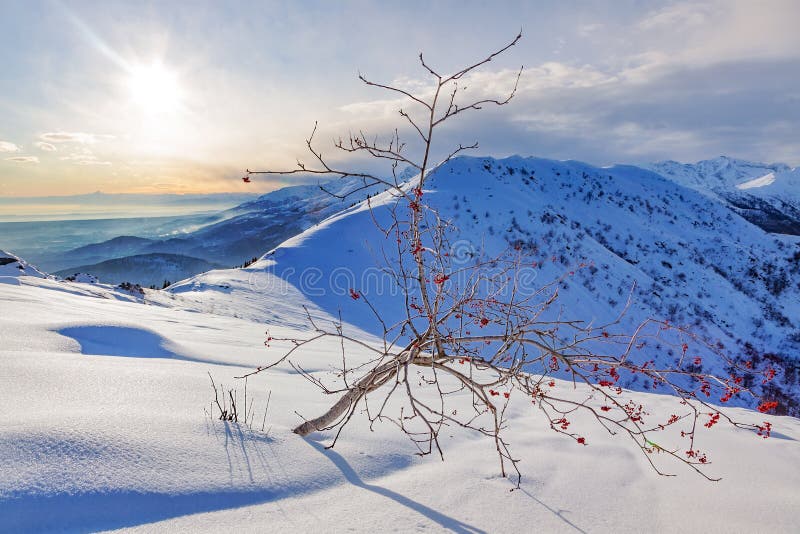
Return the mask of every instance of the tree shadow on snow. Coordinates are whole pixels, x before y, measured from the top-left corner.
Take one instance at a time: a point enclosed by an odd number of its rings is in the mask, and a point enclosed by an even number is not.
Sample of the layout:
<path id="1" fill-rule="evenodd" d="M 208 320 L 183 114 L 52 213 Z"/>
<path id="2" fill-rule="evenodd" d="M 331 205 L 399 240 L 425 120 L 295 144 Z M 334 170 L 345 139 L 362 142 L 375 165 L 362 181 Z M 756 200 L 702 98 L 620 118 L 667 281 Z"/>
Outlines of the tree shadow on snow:
<path id="1" fill-rule="evenodd" d="M 446 515 L 396 492 L 380 486 L 364 482 L 357 473 L 341 455 L 331 449 L 326 449 L 324 445 L 311 439 L 305 441 L 330 460 L 341 472 L 349 483 L 360 488 L 367 490 L 392 500 L 401 505 L 424 516 L 444 528 L 459 533 L 485 533 L 485 531 Z"/>
<path id="2" fill-rule="evenodd" d="M 275 488 L 219 490 L 181 494 L 127 490 L 95 491 L 71 494 L 63 493 L 56 494 L 12 493 L 0 497 L 0 531 L 20 533 L 49 531 L 92 532 L 138 526 L 185 516 L 274 502 L 309 491 L 301 480 Z M 450 531 L 467 534 L 483 533 L 484 531 L 450 517 L 389 489 L 364 482 L 343 457 L 318 443 L 306 441 L 329 459 L 349 483 L 392 500 L 421 515 Z M 233 424 L 226 424 L 218 430 L 221 443 L 228 454 L 230 473 L 244 470 L 244 476 L 253 481 L 253 469 L 268 469 L 260 445 L 269 444 L 272 440 L 265 436 L 257 439 Z"/>
<path id="3" fill-rule="evenodd" d="M 33 492 L 13 492 L 0 497 L 0 532 L 31 533 L 44 531 L 91 532 L 137 526 L 185 516 L 267 503 L 302 493 L 303 489 L 300 482 L 275 488 L 249 488 L 188 492 L 184 494 L 129 490 L 104 490 L 79 493 L 37 494 Z M 253 469 L 267 469 L 267 461 L 261 448 L 272 441 L 269 437 L 244 430 L 237 424 L 224 422 L 219 430 L 220 444 L 226 451 L 232 481 L 235 471 L 242 474 L 250 483 L 254 483 Z M 69 444 L 70 448 L 81 447 L 81 442 Z"/>
<path id="4" fill-rule="evenodd" d="M 75 495 L 61 494 L 39 496 L 35 495 L 11 496 L 0 502 L 0 531 L 17 533 L 51 531 L 86 532 L 117 529 L 151 523 L 181 516 L 259 504 L 286 497 L 285 491 L 264 490 L 260 491 L 239 491 L 192 493 L 180 495 L 150 492 L 121 491 L 84 493 Z"/>
<path id="5" fill-rule="evenodd" d="M 583 534 L 587 534 L 587 532 L 566 518 L 563 514 L 570 512 L 569 510 L 561 509 L 556 510 L 523 488 L 520 488 L 520 491 L 546 509 L 574 530 Z"/>

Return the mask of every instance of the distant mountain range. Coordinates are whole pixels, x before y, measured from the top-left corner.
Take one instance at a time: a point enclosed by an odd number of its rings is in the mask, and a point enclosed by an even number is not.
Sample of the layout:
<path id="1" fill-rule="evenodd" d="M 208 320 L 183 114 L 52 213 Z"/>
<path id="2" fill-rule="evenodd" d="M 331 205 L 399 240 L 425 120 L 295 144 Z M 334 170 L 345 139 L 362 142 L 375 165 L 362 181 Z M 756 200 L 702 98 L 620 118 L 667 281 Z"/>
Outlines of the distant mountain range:
<path id="1" fill-rule="evenodd" d="M 171 282 L 185 278 L 187 273 L 205 272 L 222 266 L 198 258 L 194 258 L 182 255 L 162 253 L 149 253 L 151 254 L 132 255 L 88 265 L 83 265 L 53 273 L 61 278 L 74 277 L 79 279 L 81 275 L 92 275 L 102 282 L 115 285 L 125 282 L 135 283 L 145 287 L 154 286 L 159 289 Z"/>
<path id="2" fill-rule="evenodd" d="M 694 164 L 683 164 L 672 161 L 667 161 L 649 165 L 645 167 L 683 186 L 694 189 L 709 195 L 724 203 L 743 217 L 769 232 L 794 235 L 800 235 L 800 169 L 792 169 L 783 163 L 767 164 L 750 162 L 722 156 L 711 160 L 702 161 Z"/>
<path id="3" fill-rule="evenodd" d="M 267 194 L 217 214 L 213 220 L 196 230 L 161 239 L 121 236 L 62 252 L 47 261 L 57 267 L 56 273 L 88 272 L 106 282 L 127 281 L 147 286 L 161 283 L 166 276 L 157 276 L 155 270 L 142 270 L 144 260 L 158 258 L 170 266 L 168 280 L 180 280 L 219 266 L 232 267 L 258 256 L 333 214 L 381 190 L 375 187 L 362 188 L 364 182 L 356 177 L 344 180 L 335 180 L 324 184 L 325 192 L 317 185 L 304 185 L 287 187 Z M 331 194 L 340 196 L 354 190 L 358 191 L 344 201 Z M 121 261 L 133 256 L 138 258 L 134 261 Z"/>
<path id="4" fill-rule="evenodd" d="M 198 217 L 187 219 L 196 225 L 196 229 L 163 237 L 140 237 L 133 235 L 123 235 L 63 252 L 42 255 L 41 263 L 58 273 L 86 270 L 102 279 L 144 282 L 141 260 L 108 262 L 134 256 L 154 259 L 161 257 L 171 266 L 170 275 L 179 279 L 195 275 L 212 266 L 235 266 L 260 255 L 341 210 L 381 190 L 377 187 L 363 189 L 343 201 L 325 191 L 340 195 L 364 185 L 359 178 L 324 182 L 325 192 L 317 185 L 301 185 L 282 188 L 213 215 L 206 216 L 204 221 Z M 781 163 L 767 164 L 721 157 L 690 164 L 667 161 L 642 166 L 641 171 L 651 171 L 679 185 L 699 192 L 766 231 L 777 234 L 800 235 L 800 171 Z M 190 201 L 194 196 L 174 196 L 174 202 Z M 101 193 L 87 197 L 105 197 Z M 126 266 L 138 267 L 126 272 Z M 408 169 L 403 178 L 411 177 Z M 149 274 L 146 281 L 153 281 Z"/>

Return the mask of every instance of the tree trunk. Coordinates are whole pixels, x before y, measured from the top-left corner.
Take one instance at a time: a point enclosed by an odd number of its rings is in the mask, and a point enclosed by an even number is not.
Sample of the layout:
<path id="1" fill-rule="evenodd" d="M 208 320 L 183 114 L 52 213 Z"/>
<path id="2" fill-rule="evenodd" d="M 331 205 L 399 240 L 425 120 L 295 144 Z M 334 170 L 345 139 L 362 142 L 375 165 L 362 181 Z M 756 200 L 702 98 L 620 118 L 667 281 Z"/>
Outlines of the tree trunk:
<path id="1" fill-rule="evenodd" d="M 400 356 L 380 366 L 355 384 L 324 414 L 314 419 L 306 421 L 292 431 L 301 436 L 306 436 L 313 432 L 330 428 L 346 413 L 368 393 L 377 389 L 396 375 L 401 365 Z"/>

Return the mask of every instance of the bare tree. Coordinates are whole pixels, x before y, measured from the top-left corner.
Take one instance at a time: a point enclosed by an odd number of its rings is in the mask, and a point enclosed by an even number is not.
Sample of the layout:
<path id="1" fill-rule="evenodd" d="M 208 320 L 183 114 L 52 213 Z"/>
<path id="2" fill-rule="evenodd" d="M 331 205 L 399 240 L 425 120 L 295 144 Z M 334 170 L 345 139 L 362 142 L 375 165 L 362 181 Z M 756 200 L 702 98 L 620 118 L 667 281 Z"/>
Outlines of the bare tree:
<path id="1" fill-rule="evenodd" d="M 420 454 L 443 453 L 439 436 L 445 427 L 464 427 L 493 439 L 504 477 L 510 465 L 520 481 L 521 475 L 503 432 L 508 422 L 505 413 L 512 396 L 535 404 L 545 415 L 551 428 L 586 446 L 587 438 L 571 428 L 573 414 L 583 410 L 610 433 L 628 435 L 659 474 L 664 474 L 651 459 L 654 453 L 670 456 L 711 480 L 701 469 L 709 458 L 694 445 L 697 423 L 713 426 L 719 419 L 769 435 L 769 425 L 739 424 L 710 404 L 712 394 L 723 403 L 737 395 L 755 395 L 741 385 L 743 373 L 761 373 L 767 381 L 775 374 L 771 369 L 755 370 L 687 331 L 663 321 L 647 319 L 630 333 L 621 333 L 622 315 L 601 326 L 563 318 L 556 308 L 560 279 L 531 291 L 521 273 L 530 260 L 523 246 L 514 245 L 494 256 L 480 253 L 465 265 L 454 260 L 451 250 L 453 226 L 426 202 L 425 187 L 431 176 L 434 141 L 440 127 L 455 117 L 490 106 L 506 106 L 515 96 L 522 71 L 517 72 L 508 95 L 463 101 L 464 83 L 472 73 L 515 46 L 523 36 L 520 32 L 510 43 L 471 65 L 445 76 L 428 64 L 421 53 L 418 61 L 433 83 L 429 91 L 418 93 L 358 76 L 364 84 L 387 91 L 404 100 L 398 116 L 419 151 L 409 149 L 397 128 L 384 142 L 360 132 L 333 141 L 338 152 L 361 154 L 386 162 L 391 170 L 391 179 L 373 172 L 338 169 L 314 145 L 317 125 L 306 143 L 314 165 L 299 162 L 295 170 L 247 171 L 247 177 L 258 174 L 311 174 L 361 178 L 364 189 L 380 183 L 391 197 L 389 225 L 372 218 L 384 237 L 385 269 L 400 289 L 398 300 L 404 317 L 389 324 L 387 313 L 354 287 L 350 296 L 370 308 L 384 336 L 379 347 L 344 333 L 342 320 L 325 327 L 308 316 L 314 332 L 306 338 L 278 339 L 291 347 L 275 361 L 246 375 L 256 374 L 286 361 L 326 393 L 341 395 L 326 413 L 302 423 L 293 432 L 302 435 L 335 428 L 334 445 L 344 427 L 360 412 L 372 423 L 391 422 L 412 439 Z M 619 384 L 621 374 L 640 375 L 656 389 L 672 391 L 683 410 L 665 421 L 650 421 L 645 407 L 627 398 Z M 314 343 L 331 337 L 341 341 L 342 361 L 337 387 L 328 386 L 290 359 Z M 732 373 L 726 378 L 704 374 L 693 362 L 689 345 L 700 346 L 726 361 Z M 654 443 L 652 433 L 683 424 L 682 436 L 688 441 L 685 451 L 669 450 Z M 650 341 L 657 340 L 682 354 L 675 366 L 657 366 L 648 353 Z M 554 372 L 586 385 L 586 395 L 577 398 L 557 388 Z M 478 142 L 453 147 L 439 164 L 444 164 L 465 151 L 477 148 Z M 352 347 L 372 356 L 365 362 L 351 364 L 347 353 Z M 398 168 L 410 166 L 419 174 L 409 182 L 399 179 Z M 469 411 L 453 409 L 452 397 L 471 398 Z"/>

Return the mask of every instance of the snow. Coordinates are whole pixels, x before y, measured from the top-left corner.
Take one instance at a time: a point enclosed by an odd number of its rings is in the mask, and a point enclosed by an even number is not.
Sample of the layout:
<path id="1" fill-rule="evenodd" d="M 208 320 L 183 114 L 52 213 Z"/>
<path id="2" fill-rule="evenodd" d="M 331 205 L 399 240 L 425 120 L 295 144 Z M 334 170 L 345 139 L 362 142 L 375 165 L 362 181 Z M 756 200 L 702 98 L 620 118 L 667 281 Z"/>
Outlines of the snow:
<path id="1" fill-rule="evenodd" d="M 99 281 L 110 284 L 118 284 L 126 282 L 137 284 L 147 287 L 154 285 L 161 288 L 165 281 L 171 281 L 180 280 L 196 274 L 220 267 L 220 265 L 208 262 L 202 259 L 177 254 L 159 253 L 133 255 L 105 261 L 92 265 L 82 265 L 52 273 L 56 275 L 71 279 L 81 273 L 88 273 L 89 277 L 94 277 Z"/>
<path id="2" fill-rule="evenodd" d="M 752 182 L 747 182 L 753 186 L 748 188 L 750 193 L 757 192 L 764 197 L 770 197 L 787 201 L 800 205 L 800 168 L 789 170 L 773 174 L 770 180 L 769 175 L 761 178 L 757 185 Z"/>
<path id="3" fill-rule="evenodd" d="M 781 173 L 790 171 L 789 167 L 782 163 L 767 164 L 742 160 L 725 156 L 721 156 L 708 160 L 703 160 L 695 163 L 685 164 L 673 161 L 666 161 L 645 165 L 644 167 L 671 179 L 684 186 L 701 190 L 713 190 L 719 188 L 730 189 L 754 179 L 773 173 Z"/>
<path id="4" fill-rule="evenodd" d="M 800 247 L 776 238 L 707 196 L 639 167 L 619 165 L 603 170 L 581 162 L 516 157 L 499 160 L 491 158 L 457 158 L 430 174 L 424 199 L 458 227 L 452 246 L 495 255 L 517 240 L 530 247 L 538 266 L 528 270 L 533 290 L 569 272 L 575 272 L 560 289 L 559 302 L 571 318 L 602 322 L 620 313 L 635 282 L 634 302 L 621 327 L 629 332 L 650 316 L 667 319 L 734 350 L 742 350 L 746 340 L 759 351 L 780 354 L 790 368 L 797 363 L 800 345 L 796 336 L 800 314 Z M 392 241 L 374 227 L 374 219 L 387 228 L 394 199 L 388 191 L 333 215 L 281 244 L 246 269 L 212 271 L 170 286 L 168 294 L 186 308 L 273 322 L 292 313 L 292 325 L 301 326 L 304 318 L 285 304 L 305 299 L 315 314 L 342 315 L 347 323 L 375 336 L 382 330 L 368 306 L 347 297 L 350 287 L 360 291 L 382 312 L 388 325 L 403 316 L 392 282 L 381 271 L 384 254 L 395 258 Z M 784 374 L 777 380 L 790 398 L 800 398 L 800 386 Z M 655 348 L 650 356 L 658 362 L 672 366 L 675 355 Z M 726 374 L 722 364 L 704 356 L 704 371 Z M 283 296 L 278 313 L 262 297 L 274 293 Z M 631 381 L 626 387 L 647 390 L 647 383 Z M 578 265 L 593 263 L 594 269 L 578 269 Z"/>
<path id="5" fill-rule="evenodd" d="M 170 342 L 154 332 L 134 327 L 102 325 L 89 325 L 68 327 L 58 330 L 58 334 L 74 340 L 80 345 L 80 353 L 87 355 L 103 355 L 137 357 L 174 358 L 179 356 L 168 347 Z"/>
<path id="6" fill-rule="evenodd" d="M 770 232 L 785 234 L 800 235 L 800 171 L 781 163 L 767 164 L 734 159 L 722 156 L 711 160 L 706 160 L 691 164 L 684 164 L 668 161 L 643 166 L 680 185 L 693 189 L 730 208 L 748 220 Z"/>
<path id="7" fill-rule="evenodd" d="M 65 278 L 66 280 L 74 282 L 83 283 L 98 284 L 100 281 L 96 276 L 85 273 L 77 272 L 71 275 L 70 275 Z"/>
<path id="8" fill-rule="evenodd" d="M 553 433 L 527 399 L 511 395 L 508 439 L 516 456 L 522 458 L 523 482 L 519 491 L 510 491 L 514 483 L 500 477 L 491 441 L 454 428 L 444 439 L 445 459 L 415 456 L 413 447 L 391 424 L 377 425 L 372 433 L 358 416 L 331 451 L 324 448 L 331 434 L 300 438 L 289 431 L 304 416 L 318 415 L 332 402 L 285 364 L 248 380 L 248 392 L 259 418 L 271 391 L 266 433 L 210 419 L 206 414 L 213 396 L 207 374 L 243 393 L 233 377 L 276 356 L 281 347 L 264 348 L 264 329 L 281 336 L 308 334 L 296 310 L 306 303 L 321 317 L 331 317 L 295 288 L 284 292 L 254 291 L 240 280 L 226 281 L 226 271 L 218 271 L 174 294 L 147 291 L 143 302 L 101 285 L 74 284 L 29 276 L 18 277 L 19 285 L 0 284 L 0 389 L 7 404 L 0 421 L 0 524 L 9 532 L 82 531 L 117 529 L 187 531 L 453 531 L 457 532 L 728 531 L 792 531 L 800 501 L 800 421 L 787 417 L 768 417 L 774 426 L 773 438 L 764 440 L 748 432 L 718 425 L 701 436 L 713 462 L 708 471 L 724 478 L 716 484 L 656 458 L 675 478 L 659 477 L 625 438 L 610 436 L 578 416 L 573 424 L 586 430 L 588 447 Z M 337 342 L 324 342 L 302 355 L 303 366 L 326 380 L 341 356 Z M 630 392 L 660 418 L 680 408 L 673 397 Z M 735 416 L 747 422 L 761 422 L 765 415 L 733 408 Z M 246 307 L 236 318 L 224 305 Z M 200 312 L 192 307 L 210 303 L 217 307 Z M 210 292 L 210 283 L 231 285 Z M 209 301 L 199 298 L 205 291 L 215 296 Z"/>
<path id="9" fill-rule="evenodd" d="M 762 187 L 770 185 L 775 182 L 775 173 L 770 173 L 761 177 L 736 185 L 736 189 L 744 190 Z"/>
<path id="10" fill-rule="evenodd" d="M 19 284 L 19 277 L 26 276 L 39 278 L 43 278 L 47 276 L 35 267 L 11 253 L 0 250 L 0 284 Z"/>
<path id="11" fill-rule="evenodd" d="M 320 414 L 334 402 L 286 363 L 247 380 L 257 422 L 270 399 L 265 430 L 211 419 L 213 393 L 208 376 L 243 395 L 244 384 L 234 378 L 279 356 L 286 345 L 263 346 L 267 330 L 275 337 L 310 336 L 305 307 L 316 322 L 332 322 L 341 309 L 347 333 L 370 344 L 377 339 L 370 311 L 345 295 L 354 286 L 391 315 L 399 310 L 375 270 L 382 262 L 373 217 L 385 221 L 394 199 L 385 192 L 338 212 L 326 204 L 320 213 L 302 220 L 307 229 L 270 251 L 249 268 L 211 271 L 172 285 L 168 290 L 130 294 L 82 277 L 75 282 L 53 280 L 14 255 L 0 251 L 9 261 L 0 267 L 0 389 L 7 404 L 0 419 L 0 531 L 23 532 L 128 529 L 140 531 L 269 531 L 642 532 L 794 531 L 800 502 L 800 419 L 768 416 L 739 407 L 726 410 L 742 422 L 774 425 L 770 440 L 722 424 L 699 430 L 698 443 L 711 459 L 708 474 L 724 478 L 714 484 L 656 454 L 654 462 L 677 477 L 659 477 L 627 438 L 610 435 L 583 416 L 575 415 L 572 425 L 587 437 L 587 447 L 554 432 L 529 400 L 511 391 L 507 439 L 524 475 L 520 490 L 500 475 L 492 441 L 455 427 L 443 437 L 445 459 L 415 456 L 415 447 L 389 422 L 370 428 L 358 414 L 330 451 L 330 432 L 301 438 L 290 432 L 302 419 Z M 513 239 L 535 244 L 542 261 L 532 274 L 534 284 L 545 283 L 584 261 L 595 261 L 596 272 L 578 271 L 560 291 L 565 309 L 590 320 L 617 315 L 634 280 L 638 286 L 629 321 L 674 313 L 680 322 L 702 318 L 697 330 L 734 348 L 742 338 L 790 357 L 797 354 L 790 343 L 800 311 L 800 286 L 795 286 L 797 239 L 771 236 L 698 190 L 634 166 L 594 167 L 578 162 L 515 157 L 506 159 L 460 158 L 433 173 L 424 197 L 461 229 L 454 242 L 464 249 L 496 251 Z M 341 359 L 340 346 L 331 339 L 297 355 L 297 362 L 319 379 L 330 381 Z M 674 397 L 641 392 L 643 384 L 633 382 L 624 396 L 646 405 L 654 421 L 683 410 Z M 726 183 L 737 184 L 768 175 L 756 165 L 721 159 L 715 163 Z M 746 191 L 797 190 L 797 170 L 775 169 L 775 181 Z M 770 293 L 768 273 L 785 272 L 791 283 L 776 295 Z M 587 389 L 558 379 L 556 387 L 582 400 Z M 682 442 L 672 433 L 658 434 L 659 445 L 668 449 Z M 788 327 L 765 312 L 767 306 L 791 319 Z M 452 409 L 467 409 L 470 399 L 453 397 Z M 369 355 L 354 345 L 347 356 L 357 361 Z"/>

